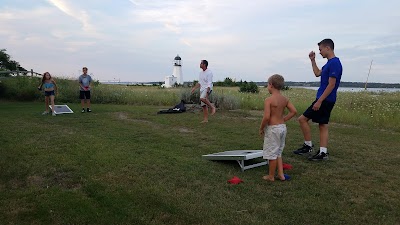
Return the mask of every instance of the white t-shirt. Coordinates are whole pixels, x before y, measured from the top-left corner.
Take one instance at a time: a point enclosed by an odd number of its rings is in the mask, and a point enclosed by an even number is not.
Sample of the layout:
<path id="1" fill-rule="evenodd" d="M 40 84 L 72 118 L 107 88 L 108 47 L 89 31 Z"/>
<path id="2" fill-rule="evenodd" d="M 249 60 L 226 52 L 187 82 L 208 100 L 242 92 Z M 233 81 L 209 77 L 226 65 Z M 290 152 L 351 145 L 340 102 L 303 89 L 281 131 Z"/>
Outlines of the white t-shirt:
<path id="1" fill-rule="evenodd" d="M 211 71 L 212 70 L 206 69 L 205 71 L 201 71 L 199 75 L 200 92 L 206 90 L 209 86 L 210 90 L 210 92 L 213 88 L 213 82 L 212 84 L 213 76 L 213 75 Z"/>

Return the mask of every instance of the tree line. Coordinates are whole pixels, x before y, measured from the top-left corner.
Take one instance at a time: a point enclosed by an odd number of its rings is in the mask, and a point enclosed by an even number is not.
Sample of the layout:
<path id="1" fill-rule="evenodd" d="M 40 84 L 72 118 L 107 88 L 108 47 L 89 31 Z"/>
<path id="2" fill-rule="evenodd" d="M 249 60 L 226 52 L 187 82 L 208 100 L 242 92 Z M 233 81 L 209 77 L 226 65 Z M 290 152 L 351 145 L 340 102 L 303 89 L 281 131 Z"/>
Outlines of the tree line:
<path id="1" fill-rule="evenodd" d="M 26 69 L 21 66 L 20 67 L 20 63 L 12 59 L 10 55 L 6 52 L 6 49 L 0 49 L 0 71 L 27 71 Z M 12 74 L 6 73 L 2 75 L 5 76 L 9 76 Z"/>
<path id="2" fill-rule="evenodd" d="M 217 81 L 213 83 L 214 86 L 229 87 L 237 87 L 241 88 L 238 90 L 241 92 L 255 93 L 259 93 L 259 88 L 257 83 L 252 81 L 250 82 L 240 80 L 239 82 L 234 81 L 232 78 L 227 77 L 223 80 L 225 81 Z"/>

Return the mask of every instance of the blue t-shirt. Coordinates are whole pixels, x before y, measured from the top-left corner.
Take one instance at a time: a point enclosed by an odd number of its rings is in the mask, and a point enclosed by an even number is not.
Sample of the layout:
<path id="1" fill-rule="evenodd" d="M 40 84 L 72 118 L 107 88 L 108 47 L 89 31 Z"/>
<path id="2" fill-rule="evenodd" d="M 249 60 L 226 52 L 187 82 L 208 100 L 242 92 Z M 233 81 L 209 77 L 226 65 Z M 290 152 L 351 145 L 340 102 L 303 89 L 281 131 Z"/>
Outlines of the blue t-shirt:
<path id="1" fill-rule="evenodd" d="M 337 94 L 337 90 L 339 86 L 342 74 L 342 65 L 339 59 L 340 58 L 335 57 L 333 58 L 328 60 L 326 64 L 322 67 L 320 79 L 320 86 L 317 92 L 317 99 L 319 99 L 327 87 L 329 83 L 329 78 L 332 77 L 336 78 L 336 81 L 335 86 L 331 93 L 329 94 L 325 100 L 331 102 L 336 102 Z"/>
<path id="2" fill-rule="evenodd" d="M 86 75 L 86 77 L 83 73 L 79 78 L 79 83 L 81 83 L 84 87 L 88 87 L 88 90 L 84 90 L 81 86 L 80 89 L 82 91 L 90 91 L 90 84 L 92 81 L 92 79 L 90 75 Z"/>

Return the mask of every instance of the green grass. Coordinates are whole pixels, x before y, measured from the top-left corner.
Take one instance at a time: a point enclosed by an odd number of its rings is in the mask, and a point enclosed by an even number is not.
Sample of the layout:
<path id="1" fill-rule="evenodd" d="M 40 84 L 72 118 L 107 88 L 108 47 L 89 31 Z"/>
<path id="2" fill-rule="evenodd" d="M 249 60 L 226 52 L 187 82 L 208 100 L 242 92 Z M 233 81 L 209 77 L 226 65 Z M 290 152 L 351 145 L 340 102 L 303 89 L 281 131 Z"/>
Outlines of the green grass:
<path id="1" fill-rule="evenodd" d="M 200 124 L 202 114 L 190 112 L 170 115 L 156 115 L 157 111 L 166 107 L 128 105 L 94 104 L 92 113 L 79 113 L 80 105 L 75 103 L 67 104 L 77 113 L 53 117 L 41 115 L 44 103 L 0 101 L 0 224 L 254 224 L 400 224 L 400 169 L 398 147 L 400 143 L 398 130 L 390 128 L 383 129 L 369 123 L 360 126 L 344 123 L 332 123 L 330 127 L 330 160 L 325 162 L 309 162 L 304 158 L 290 153 L 302 143 L 302 136 L 297 121 L 289 121 L 287 141 L 283 157 L 285 162 L 293 165 L 294 169 L 286 172 L 294 178 L 288 182 L 265 183 L 261 178 L 266 172 L 266 167 L 260 167 L 242 172 L 236 162 L 213 162 L 202 159 L 200 155 L 235 149 L 262 149 L 262 140 L 257 134 L 262 112 L 241 110 L 229 111 L 218 111 L 208 124 Z M 238 185 L 229 185 L 226 180 L 238 175 L 245 182 Z M 317 126 L 312 125 L 313 142 L 318 146 Z M 336 110 L 333 115 L 337 114 L 342 110 Z"/>

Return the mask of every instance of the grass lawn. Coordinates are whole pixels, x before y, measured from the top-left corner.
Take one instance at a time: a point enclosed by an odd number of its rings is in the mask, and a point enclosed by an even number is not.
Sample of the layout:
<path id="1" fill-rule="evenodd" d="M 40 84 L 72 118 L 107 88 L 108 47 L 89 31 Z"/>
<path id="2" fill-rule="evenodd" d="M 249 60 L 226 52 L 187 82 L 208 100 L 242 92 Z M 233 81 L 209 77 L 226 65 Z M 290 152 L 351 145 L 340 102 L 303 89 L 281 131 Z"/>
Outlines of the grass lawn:
<path id="1" fill-rule="evenodd" d="M 98 104 L 92 106 L 93 113 L 80 113 L 80 104 L 68 104 L 76 113 L 56 116 L 41 116 L 45 103 L 0 101 L 0 224 L 216 224 L 400 224 L 400 138 L 400 133 L 392 129 L 334 123 L 330 124 L 329 162 L 310 162 L 301 156 L 293 155 L 292 151 L 300 146 L 303 140 L 297 121 L 289 121 L 286 147 L 283 156 L 284 162 L 292 164 L 294 169 L 286 172 L 293 177 L 289 182 L 266 182 L 260 178 L 266 174 L 266 166 L 241 172 L 237 162 L 213 162 L 200 158 L 204 154 L 239 149 L 262 149 L 262 140 L 258 134 L 262 111 L 218 111 L 208 124 L 200 124 L 202 114 L 189 112 L 180 114 L 159 115 L 155 113 L 163 107 Z M 238 185 L 227 184 L 227 180 L 237 175 L 245 182 Z M 317 125 L 312 125 L 313 141 L 318 146 Z"/>

